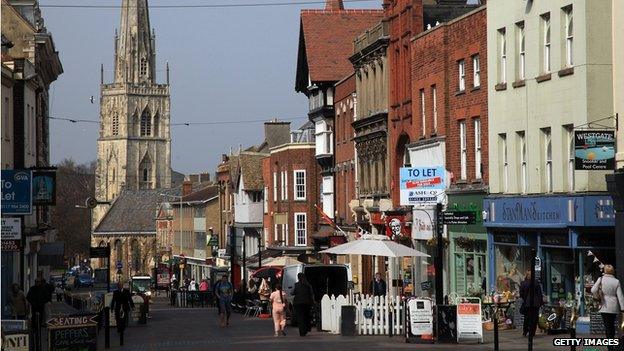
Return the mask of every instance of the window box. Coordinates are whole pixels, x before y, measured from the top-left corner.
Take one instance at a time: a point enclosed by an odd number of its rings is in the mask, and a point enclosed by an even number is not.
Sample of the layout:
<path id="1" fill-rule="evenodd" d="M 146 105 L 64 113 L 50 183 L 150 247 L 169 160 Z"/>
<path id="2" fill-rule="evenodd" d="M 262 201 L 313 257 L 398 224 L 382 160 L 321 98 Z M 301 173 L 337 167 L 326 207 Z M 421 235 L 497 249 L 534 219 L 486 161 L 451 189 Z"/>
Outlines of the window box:
<path id="1" fill-rule="evenodd" d="M 504 83 L 499 83 L 495 85 L 495 90 L 498 91 L 502 91 L 507 89 L 507 84 L 506 82 Z"/>
<path id="2" fill-rule="evenodd" d="M 536 76 L 536 81 L 539 83 L 551 80 L 552 76 L 552 74 L 550 73 L 545 73 L 547 74 L 543 74 L 537 77 Z"/>
<path id="3" fill-rule="evenodd" d="M 562 77 L 566 76 L 571 75 L 574 73 L 574 67 L 566 67 L 568 68 L 564 68 L 558 71 L 558 76 L 561 77 Z"/>
<path id="4" fill-rule="evenodd" d="M 512 87 L 515 88 L 524 87 L 526 84 L 524 79 L 520 80 L 518 80 L 512 83 Z"/>

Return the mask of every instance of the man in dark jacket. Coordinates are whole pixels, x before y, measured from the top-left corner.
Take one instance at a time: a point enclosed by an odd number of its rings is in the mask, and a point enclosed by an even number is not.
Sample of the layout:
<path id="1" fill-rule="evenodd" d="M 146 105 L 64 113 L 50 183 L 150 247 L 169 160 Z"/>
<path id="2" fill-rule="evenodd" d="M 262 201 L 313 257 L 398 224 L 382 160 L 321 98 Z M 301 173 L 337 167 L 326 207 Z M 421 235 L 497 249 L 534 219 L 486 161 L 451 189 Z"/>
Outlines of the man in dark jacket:
<path id="1" fill-rule="evenodd" d="M 375 274 L 375 279 L 371 282 L 370 287 L 371 293 L 372 291 L 373 296 L 385 296 L 386 294 L 386 283 L 382 278 L 380 273 L 379 272 Z"/>
<path id="2" fill-rule="evenodd" d="M 46 317 L 45 314 L 45 305 L 47 301 L 47 290 L 44 285 L 42 279 L 36 278 L 34 286 L 30 287 L 26 297 L 31 306 L 31 321 L 33 324 L 38 322 L 40 325 L 44 325 Z"/>
<path id="3" fill-rule="evenodd" d="M 134 309 L 134 305 L 131 294 L 128 288 L 124 286 L 120 281 L 118 284 L 118 289 L 113 293 L 113 297 L 111 303 L 111 308 L 114 312 L 116 321 L 117 329 L 120 339 L 120 345 L 123 346 L 124 342 L 124 332 L 127 325 L 128 320 L 130 311 Z"/>
<path id="4" fill-rule="evenodd" d="M 314 302 L 314 295 L 312 286 L 308 283 L 304 274 L 299 272 L 297 276 L 298 281 L 295 285 L 292 293 L 294 297 L 293 303 L 300 336 L 306 336 L 311 329 L 311 309 Z"/>
<path id="5" fill-rule="evenodd" d="M 523 300 L 521 307 L 521 312 L 524 316 L 523 329 L 523 336 L 527 336 L 527 334 L 534 337 L 536 330 L 539 317 L 539 310 L 543 302 L 543 295 L 540 283 L 537 279 L 534 281 L 533 292 L 533 297 L 531 301 L 531 270 L 526 270 L 525 277 L 520 286 L 520 296 Z"/>

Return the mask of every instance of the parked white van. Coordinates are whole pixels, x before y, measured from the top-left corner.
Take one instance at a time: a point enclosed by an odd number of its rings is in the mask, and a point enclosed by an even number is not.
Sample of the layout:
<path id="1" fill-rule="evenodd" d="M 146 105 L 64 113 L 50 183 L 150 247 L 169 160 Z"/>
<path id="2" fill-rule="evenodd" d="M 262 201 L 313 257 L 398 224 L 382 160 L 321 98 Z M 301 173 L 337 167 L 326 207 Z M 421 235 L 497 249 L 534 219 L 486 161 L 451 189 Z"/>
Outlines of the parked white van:
<path id="1" fill-rule="evenodd" d="M 348 295 L 350 282 L 352 281 L 351 265 L 339 264 L 333 264 L 329 265 L 323 264 L 316 264 L 312 265 L 304 264 L 295 264 L 297 265 L 284 266 L 282 274 L 282 288 L 286 294 L 289 307 L 292 307 L 293 297 L 292 292 L 297 281 L 297 277 L 298 273 L 303 272 L 313 289 L 315 299 L 318 303 L 325 294 L 332 295 Z M 292 308 L 288 309 L 292 312 Z"/>

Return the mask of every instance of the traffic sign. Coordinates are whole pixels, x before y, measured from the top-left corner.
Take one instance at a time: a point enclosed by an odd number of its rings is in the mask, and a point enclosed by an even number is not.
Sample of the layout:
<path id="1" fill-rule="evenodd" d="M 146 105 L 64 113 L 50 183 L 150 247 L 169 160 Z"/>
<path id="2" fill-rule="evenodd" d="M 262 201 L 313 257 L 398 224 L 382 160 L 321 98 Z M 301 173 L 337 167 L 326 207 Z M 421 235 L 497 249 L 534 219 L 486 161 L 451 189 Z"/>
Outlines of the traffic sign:
<path id="1" fill-rule="evenodd" d="M 108 258 L 110 253 L 110 247 L 106 246 L 102 246 L 104 247 L 91 247 L 90 250 L 90 258 Z"/>
<path id="2" fill-rule="evenodd" d="M 218 236 L 216 235 L 212 235 L 208 243 L 208 246 L 219 246 Z"/>
<path id="3" fill-rule="evenodd" d="M 446 211 L 442 213 L 442 223 L 448 225 L 470 225 L 476 223 L 476 213 L 471 211 Z"/>
<path id="4" fill-rule="evenodd" d="M 116 268 L 118 269 L 122 269 L 123 265 L 121 261 L 119 259 L 116 263 Z"/>

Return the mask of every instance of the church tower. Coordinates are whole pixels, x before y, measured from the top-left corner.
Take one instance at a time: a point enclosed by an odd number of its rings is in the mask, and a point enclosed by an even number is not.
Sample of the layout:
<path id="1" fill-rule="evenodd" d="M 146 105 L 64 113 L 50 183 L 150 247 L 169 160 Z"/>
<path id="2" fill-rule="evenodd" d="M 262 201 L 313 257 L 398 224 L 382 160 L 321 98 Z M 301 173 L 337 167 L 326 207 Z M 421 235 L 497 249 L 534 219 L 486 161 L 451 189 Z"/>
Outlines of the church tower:
<path id="1" fill-rule="evenodd" d="M 171 151 L 169 70 L 167 65 L 166 70 L 167 80 L 166 84 L 156 84 L 155 33 L 150 30 L 149 13 L 147 0 L 122 0 L 120 28 L 115 37 L 115 59 L 114 82 L 104 84 L 102 71 L 100 110 L 100 132 L 98 140 L 98 154 L 96 176 L 96 198 L 99 203 L 93 214 L 93 225 L 95 228 L 122 189 L 144 189 L 167 188 L 171 186 Z"/>

